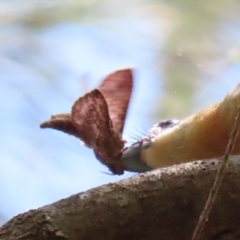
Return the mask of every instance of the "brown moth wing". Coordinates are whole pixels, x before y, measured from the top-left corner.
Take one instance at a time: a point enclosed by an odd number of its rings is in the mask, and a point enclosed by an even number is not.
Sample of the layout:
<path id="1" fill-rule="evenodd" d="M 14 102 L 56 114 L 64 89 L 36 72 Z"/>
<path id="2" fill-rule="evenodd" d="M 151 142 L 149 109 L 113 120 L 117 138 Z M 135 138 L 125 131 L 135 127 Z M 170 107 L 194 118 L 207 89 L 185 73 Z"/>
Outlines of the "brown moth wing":
<path id="1" fill-rule="evenodd" d="M 72 108 L 72 121 L 74 125 L 79 131 L 81 140 L 92 148 L 98 160 L 99 160 L 104 164 L 115 174 L 123 174 L 124 169 L 121 163 L 117 163 L 116 160 L 120 155 L 124 145 L 124 141 L 122 139 L 120 134 L 115 131 L 112 126 L 111 120 L 109 116 L 107 104 L 103 96 L 100 91 L 96 89 L 82 97 L 77 100 L 74 104 Z"/>
<path id="2" fill-rule="evenodd" d="M 50 120 L 41 123 L 40 127 L 43 128 L 50 128 L 61 131 L 79 138 L 79 133 L 77 129 L 73 124 L 71 119 L 71 115 L 67 113 L 61 113 L 63 114 L 52 115 Z"/>
<path id="3" fill-rule="evenodd" d="M 110 133 L 111 123 L 111 119 L 109 118 L 108 107 L 106 102 L 102 94 L 96 89 L 82 96 L 75 102 L 72 108 L 71 116 L 73 125 L 76 127 L 79 133 L 79 136 L 84 143 L 92 148 L 95 148 L 98 138 L 102 136 L 108 138 Z"/>
<path id="4" fill-rule="evenodd" d="M 115 130 L 119 133 L 122 133 L 123 128 L 127 110 L 129 102 L 131 95 L 133 84 L 133 78 L 131 69 L 124 69 L 115 72 L 107 76 L 98 88 L 99 90 L 103 95 L 107 103 L 108 107 L 109 114 L 112 121 L 114 130 Z"/>

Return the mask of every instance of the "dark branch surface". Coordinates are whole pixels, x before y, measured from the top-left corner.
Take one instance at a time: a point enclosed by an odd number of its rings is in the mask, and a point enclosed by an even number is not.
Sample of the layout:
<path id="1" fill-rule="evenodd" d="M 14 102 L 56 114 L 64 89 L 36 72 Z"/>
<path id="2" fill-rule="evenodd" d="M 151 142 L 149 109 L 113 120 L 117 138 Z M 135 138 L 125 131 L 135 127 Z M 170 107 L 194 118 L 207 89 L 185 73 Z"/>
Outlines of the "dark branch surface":
<path id="1" fill-rule="evenodd" d="M 219 163 L 218 159 L 194 162 L 160 169 L 115 183 L 101 186 L 72 196 L 41 208 L 18 215 L 1 227 L 0 232 L 0 239 L 37 239 L 41 240 L 68 239 L 72 240 L 89 239 L 142 239 L 185 240 L 190 239 L 214 180 Z M 234 157 L 230 162 L 214 206 L 204 230 L 201 239 L 207 240 L 240 239 L 240 157 Z"/>

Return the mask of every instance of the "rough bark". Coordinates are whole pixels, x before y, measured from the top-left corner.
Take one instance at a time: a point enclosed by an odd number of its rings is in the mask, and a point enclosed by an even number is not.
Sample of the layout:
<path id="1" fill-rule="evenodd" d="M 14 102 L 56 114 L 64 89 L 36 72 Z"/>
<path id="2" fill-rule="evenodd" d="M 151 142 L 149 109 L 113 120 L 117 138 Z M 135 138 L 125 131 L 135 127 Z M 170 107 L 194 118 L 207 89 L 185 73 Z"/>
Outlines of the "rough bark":
<path id="1" fill-rule="evenodd" d="M 104 185 L 72 196 L 41 208 L 18 215 L 1 227 L 0 232 L 0 239 L 20 239 L 24 240 L 37 239 L 41 240 L 68 239 L 72 240 L 93 239 L 149 239 L 184 240 L 191 239 L 195 225 L 202 210 L 216 174 L 216 170 L 219 165 L 219 160 L 200 161 L 164 168 L 129 178 L 113 184 Z M 201 239 L 207 240 L 240 239 L 240 157 L 233 157 L 230 162 L 217 198 L 204 231 Z"/>

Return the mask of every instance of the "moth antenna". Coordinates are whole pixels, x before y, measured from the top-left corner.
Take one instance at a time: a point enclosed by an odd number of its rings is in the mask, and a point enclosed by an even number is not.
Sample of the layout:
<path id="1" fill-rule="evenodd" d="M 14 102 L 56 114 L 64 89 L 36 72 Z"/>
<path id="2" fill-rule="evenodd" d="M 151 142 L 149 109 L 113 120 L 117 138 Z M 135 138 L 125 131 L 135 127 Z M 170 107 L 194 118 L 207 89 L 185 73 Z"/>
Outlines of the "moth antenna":
<path id="1" fill-rule="evenodd" d="M 134 129 L 143 136 L 140 137 L 142 137 L 146 136 L 146 133 L 143 132 L 136 128 Z M 145 132 L 147 132 L 146 130 Z"/>
<path id="2" fill-rule="evenodd" d="M 129 132 L 125 131 L 126 135 L 128 135 L 128 137 L 132 138 L 130 139 L 138 140 L 140 137 L 137 135 L 129 131 L 127 131 Z"/>
<path id="3" fill-rule="evenodd" d="M 106 172 L 100 171 L 101 173 L 113 176 L 116 174 Z"/>
<path id="4" fill-rule="evenodd" d="M 137 138 L 137 140 L 138 140 L 145 136 L 146 134 L 135 128 L 134 131 L 139 132 L 137 133 L 141 133 L 139 135 L 133 132 L 130 132 L 131 134 Z"/>

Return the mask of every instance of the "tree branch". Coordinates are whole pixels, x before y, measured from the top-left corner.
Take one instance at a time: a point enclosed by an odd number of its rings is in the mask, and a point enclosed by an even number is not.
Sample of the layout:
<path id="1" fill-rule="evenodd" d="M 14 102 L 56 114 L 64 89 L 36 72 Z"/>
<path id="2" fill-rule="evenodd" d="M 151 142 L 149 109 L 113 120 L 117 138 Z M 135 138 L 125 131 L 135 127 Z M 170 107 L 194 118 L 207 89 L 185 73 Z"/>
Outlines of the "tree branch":
<path id="1" fill-rule="evenodd" d="M 81 239 L 150 239 L 185 240 L 191 238 L 199 216 L 203 208 L 216 174 L 220 160 L 214 160 L 198 161 L 160 169 L 143 174 L 112 184 L 105 185 L 80 193 L 46 206 L 16 216 L 0 228 L 0 239 L 20 239 L 24 240 L 39 239 L 43 240 L 66 239 L 74 240 Z M 240 156 L 231 158 L 215 203 L 212 210 L 201 239 L 240 239 L 240 218 L 235 214 L 240 212 Z"/>

